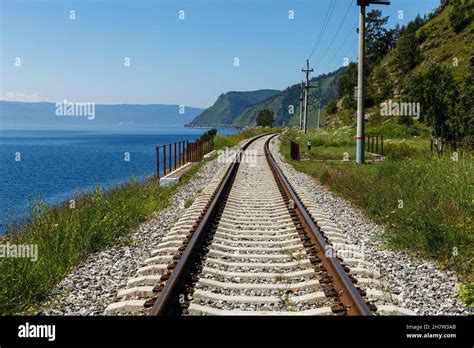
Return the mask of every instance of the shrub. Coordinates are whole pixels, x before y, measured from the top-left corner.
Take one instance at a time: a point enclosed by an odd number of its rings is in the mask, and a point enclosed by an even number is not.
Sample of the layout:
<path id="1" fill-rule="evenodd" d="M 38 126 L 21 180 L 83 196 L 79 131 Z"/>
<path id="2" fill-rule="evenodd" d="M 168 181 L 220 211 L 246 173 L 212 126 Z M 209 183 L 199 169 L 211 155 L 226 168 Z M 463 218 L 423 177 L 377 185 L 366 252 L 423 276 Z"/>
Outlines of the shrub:
<path id="1" fill-rule="evenodd" d="M 263 109 L 259 111 L 259 112 L 256 119 L 257 126 L 266 127 L 271 127 L 273 124 L 275 119 L 274 118 L 274 112 L 268 109 Z"/>
<path id="2" fill-rule="evenodd" d="M 328 115 L 331 115 L 336 113 L 337 111 L 337 105 L 336 100 L 329 100 L 326 106 L 326 111 Z"/>
<path id="3" fill-rule="evenodd" d="M 451 26 L 456 33 L 458 33 L 464 29 L 472 20 L 474 16 L 474 3 L 470 0 L 453 0 L 451 1 L 453 8 L 449 16 Z"/>

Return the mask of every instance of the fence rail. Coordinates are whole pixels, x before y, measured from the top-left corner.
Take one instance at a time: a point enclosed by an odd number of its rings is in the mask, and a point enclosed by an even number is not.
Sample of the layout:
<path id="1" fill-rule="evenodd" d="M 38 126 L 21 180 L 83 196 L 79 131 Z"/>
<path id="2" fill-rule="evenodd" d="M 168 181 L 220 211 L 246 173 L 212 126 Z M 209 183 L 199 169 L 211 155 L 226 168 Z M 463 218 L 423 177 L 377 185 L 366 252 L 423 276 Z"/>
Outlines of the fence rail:
<path id="1" fill-rule="evenodd" d="M 161 167 L 163 170 L 163 176 L 164 176 L 184 165 L 188 162 L 198 162 L 202 160 L 205 155 L 214 149 L 214 137 L 210 136 L 206 136 L 196 142 L 182 141 L 169 144 L 160 145 L 156 147 L 156 174 L 158 179 L 160 179 Z"/>
<path id="2" fill-rule="evenodd" d="M 440 153 L 442 153 L 446 150 L 451 152 L 455 152 L 457 151 L 459 150 L 457 149 L 470 151 L 474 149 L 474 142 L 464 141 L 450 141 L 442 140 L 439 142 L 433 139 L 431 139 L 430 144 L 430 151 L 432 152 L 435 150 Z"/>
<path id="3" fill-rule="evenodd" d="M 383 135 L 367 135 L 366 138 L 366 145 L 365 147 L 367 152 L 376 153 L 382 155 L 384 154 L 384 139 Z"/>
<path id="4" fill-rule="evenodd" d="M 290 141 L 291 149 L 290 155 L 292 160 L 300 161 L 300 157 L 299 144 L 292 141 Z"/>

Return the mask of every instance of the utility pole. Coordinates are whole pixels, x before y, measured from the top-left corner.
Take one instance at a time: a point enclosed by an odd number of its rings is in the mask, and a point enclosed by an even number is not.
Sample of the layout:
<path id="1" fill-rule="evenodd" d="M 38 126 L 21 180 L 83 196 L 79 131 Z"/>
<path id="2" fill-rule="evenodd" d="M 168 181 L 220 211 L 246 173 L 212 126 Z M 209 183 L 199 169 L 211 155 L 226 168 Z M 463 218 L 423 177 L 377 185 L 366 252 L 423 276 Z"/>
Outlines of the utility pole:
<path id="1" fill-rule="evenodd" d="M 306 76 L 305 92 L 304 107 L 304 132 L 306 135 L 307 131 L 307 110 L 308 98 L 308 94 L 309 88 L 312 88 L 309 85 L 309 73 L 315 71 L 311 68 L 310 70 L 309 65 L 309 60 L 307 60 L 306 67 L 306 69 L 302 69 L 303 72 L 305 72 Z"/>
<path id="2" fill-rule="evenodd" d="M 300 89 L 300 101 L 299 120 L 300 118 L 299 127 L 300 131 L 303 127 L 302 120 L 303 122 L 302 118 L 303 100 L 304 100 L 303 95 L 304 87 L 304 83 L 302 79 Z"/>
<path id="3" fill-rule="evenodd" d="M 320 96 L 319 103 L 318 118 L 317 128 L 319 129 L 320 127 L 320 123 L 321 107 L 321 98 Z"/>
<path id="4" fill-rule="evenodd" d="M 391 3 L 386 0 L 358 0 L 356 4 L 360 7 L 359 20 L 359 34 L 358 61 L 358 79 L 357 102 L 357 125 L 356 148 L 356 163 L 361 164 L 365 163 L 364 154 L 364 146 L 365 134 L 364 130 L 365 116 L 365 88 L 364 69 L 365 47 L 365 8 L 371 4 L 389 5 Z"/>
<path id="5" fill-rule="evenodd" d="M 356 149 L 356 163 L 363 164 L 365 160 L 364 159 L 364 137 L 365 139 L 364 130 L 365 117 L 364 102 L 364 67 L 365 45 L 365 3 L 360 3 L 359 26 L 359 38 L 358 61 L 358 84 L 357 107 L 357 126 Z"/>

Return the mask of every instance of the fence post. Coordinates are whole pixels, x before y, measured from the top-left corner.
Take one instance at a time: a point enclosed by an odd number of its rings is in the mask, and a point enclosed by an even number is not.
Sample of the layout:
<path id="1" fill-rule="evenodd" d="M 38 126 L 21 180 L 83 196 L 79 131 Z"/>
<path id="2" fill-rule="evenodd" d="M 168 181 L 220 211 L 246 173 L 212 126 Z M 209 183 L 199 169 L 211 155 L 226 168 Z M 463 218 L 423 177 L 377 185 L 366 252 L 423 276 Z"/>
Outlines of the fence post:
<path id="1" fill-rule="evenodd" d="M 383 157 L 383 151 L 384 153 L 383 149 L 383 145 L 384 139 L 382 134 L 381 137 L 381 154 Z"/>
<path id="2" fill-rule="evenodd" d="M 159 150 L 159 146 L 157 146 L 156 149 L 156 153 L 157 169 L 157 177 L 159 183 L 160 175 L 160 161 Z"/>
<path id="3" fill-rule="evenodd" d="M 379 153 L 378 148 L 378 134 L 376 137 L 376 153 L 378 154 Z"/>
<path id="4" fill-rule="evenodd" d="M 163 153 L 164 167 L 163 165 L 164 169 L 164 176 L 166 176 L 166 170 L 167 172 L 166 163 L 166 144 L 164 144 L 163 147 Z"/>
<path id="5" fill-rule="evenodd" d="M 172 172 L 172 146 L 173 145 L 169 144 L 169 172 Z"/>
<path id="6" fill-rule="evenodd" d="M 178 169 L 177 168 L 177 144 L 175 141 L 174 146 L 174 170 Z"/>

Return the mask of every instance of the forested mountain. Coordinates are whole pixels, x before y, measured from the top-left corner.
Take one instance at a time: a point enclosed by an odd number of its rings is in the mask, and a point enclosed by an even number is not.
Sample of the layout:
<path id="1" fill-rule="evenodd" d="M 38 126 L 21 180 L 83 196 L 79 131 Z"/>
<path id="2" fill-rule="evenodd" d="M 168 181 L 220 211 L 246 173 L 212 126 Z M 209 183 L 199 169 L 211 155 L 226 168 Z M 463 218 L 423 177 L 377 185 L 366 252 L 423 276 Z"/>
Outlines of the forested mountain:
<path id="1" fill-rule="evenodd" d="M 380 11 L 374 10 L 368 14 L 367 78 L 366 101 L 366 121 L 376 124 L 394 122 L 410 125 L 419 121 L 430 126 L 434 136 L 450 139 L 474 139 L 474 0 L 444 0 L 436 11 L 423 18 L 418 16 L 407 25 L 389 30 L 385 28 L 388 18 L 382 16 Z M 337 106 L 328 120 L 330 125 L 354 125 L 356 121 L 356 103 L 353 97 L 353 91 L 357 83 L 357 65 L 353 62 L 341 78 Z M 383 105 L 390 101 L 400 103 L 419 103 L 420 111 L 418 121 L 406 116 L 383 115 Z"/>

